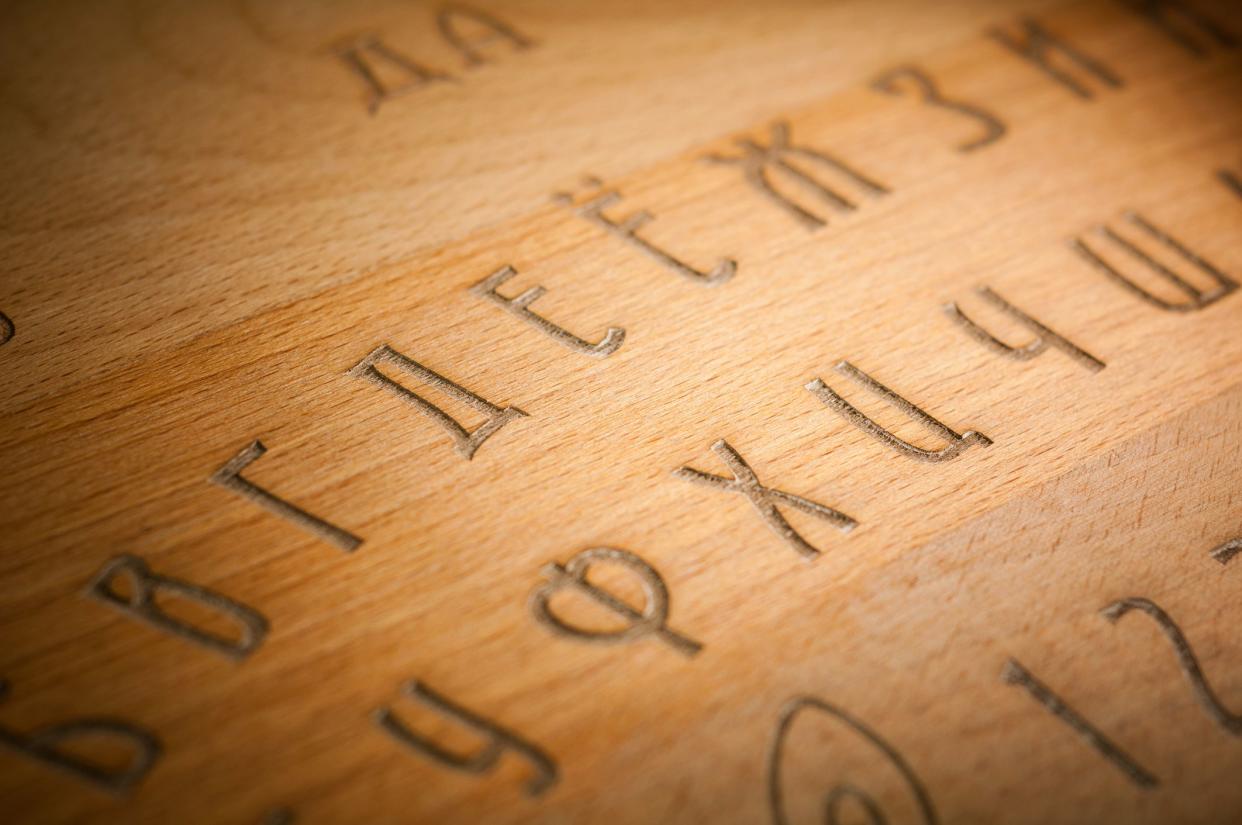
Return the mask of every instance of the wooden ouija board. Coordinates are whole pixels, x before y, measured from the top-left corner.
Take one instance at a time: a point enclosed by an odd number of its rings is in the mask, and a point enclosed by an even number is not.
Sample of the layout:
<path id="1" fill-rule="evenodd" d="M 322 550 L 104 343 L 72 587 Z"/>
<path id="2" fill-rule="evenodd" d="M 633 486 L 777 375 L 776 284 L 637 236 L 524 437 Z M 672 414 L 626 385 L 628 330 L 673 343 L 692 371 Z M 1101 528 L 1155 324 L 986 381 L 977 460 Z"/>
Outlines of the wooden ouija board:
<path id="1" fill-rule="evenodd" d="M 1242 822 L 1242 255 L 1242 7 L 1227 0 L 863 2 L 477 0 L 473 2 L 9 2 L 1 12 L 0 511 L 0 822 L 27 823 L 1177 823 Z"/>

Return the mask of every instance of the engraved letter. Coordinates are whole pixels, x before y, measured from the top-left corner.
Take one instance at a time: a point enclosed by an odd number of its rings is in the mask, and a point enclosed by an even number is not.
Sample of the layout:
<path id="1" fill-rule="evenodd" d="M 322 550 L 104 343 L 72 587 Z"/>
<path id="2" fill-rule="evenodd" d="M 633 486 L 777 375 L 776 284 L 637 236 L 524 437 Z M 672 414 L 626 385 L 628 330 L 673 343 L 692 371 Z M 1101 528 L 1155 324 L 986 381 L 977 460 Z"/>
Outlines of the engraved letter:
<path id="1" fill-rule="evenodd" d="M 573 556 L 565 566 L 553 563 L 545 566 L 541 572 L 549 580 L 532 593 L 530 607 L 535 619 L 557 634 L 574 636 L 589 642 L 604 643 L 621 643 L 654 633 L 685 656 L 693 656 L 701 650 L 702 645 L 668 628 L 666 624 L 669 608 L 669 592 L 657 571 L 636 555 L 621 549 L 597 547 L 585 550 Z M 549 601 L 555 592 L 567 587 L 575 589 L 630 622 L 624 629 L 613 631 L 599 631 L 575 627 L 566 623 L 550 608 Z M 590 566 L 601 562 L 612 562 L 626 567 L 641 579 L 646 601 L 641 612 L 602 588 L 591 583 L 587 578 Z"/>
<path id="2" fill-rule="evenodd" d="M 1145 788 L 1156 787 L 1158 779 L 1143 768 L 1075 711 L 1064 703 L 1060 698 L 1015 660 L 1009 659 L 1002 673 L 1002 680 L 1008 684 L 1021 686 L 1048 711 L 1064 722 L 1138 786 Z"/>
<path id="3" fill-rule="evenodd" d="M 781 513 L 777 505 L 784 505 L 833 523 L 842 533 L 849 533 L 857 524 L 856 520 L 843 513 L 805 498 L 761 485 L 754 472 L 737 451 L 721 438 L 710 447 L 726 465 L 734 478 L 730 479 L 685 466 L 674 471 L 674 475 L 682 479 L 728 491 L 738 492 L 747 498 L 771 530 L 781 537 L 802 556 L 812 560 L 821 552 L 807 542 L 789 523 Z"/>
<path id="4" fill-rule="evenodd" d="M 606 357 L 614 352 L 621 346 L 626 334 L 623 328 L 609 327 L 603 339 L 594 343 L 584 340 L 542 317 L 529 308 L 547 290 L 541 286 L 532 287 L 513 298 L 502 296 L 496 291 L 500 286 L 518 274 L 514 268 L 506 265 L 470 288 L 471 292 L 494 303 L 514 315 L 527 321 L 559 342 L 579 352 L 596 357 Z"/>
<path id="5" fill-rule="evenodd" d="M 386 345 L 381 345 L 350 369 L 348 374 L 367 380 L 387 390 L 413 406 L 445 428 L 454 441 L 456 451 L 469 461 L 476 450 L 493 434 L 512 419 L 528 416 L 525 412 L 513 406 L 497 407 L 479 396 L 410 359 Z M 375 367 L 379 363 L 391 363 L 472 408 L 487 415 L 487 421 L 471 431 L 466 430 L 462 425 L 438 407 L 382 373 Z"/>
<path id="6" fill-rule="evenodd" d="M 654 216 L 645 210 L 633 213 L 623 218 L 613 218 L 604 214 L 604 210 L 617 204 L 623 197 L 617 190 L 603 190 L 603 184 L 598 178 L 588 177 L 583 180 L 583 186 L 595 192 L 575 206 L 573 194 L 565 193 L 556 193 L 554 200 L 573 209 L 575 213 L 611 234 L 634 246 L 644 253 L 688 280 L 708 286 L 720 285 L 731 279 L 736 272 L 737 264 L 733 259 L 723 259 L 707 273 L 696 269 L 636 234 L 640 229 L 652 220 Z"/>
<path id="7" fill-rule="evenodd" d="M 457 3 L 449 3 L 441 7 L 437 13 L 437 25 L 444 39 L 462 54 L 467 66 L 476 66 L 490 62 L 475 48 L 499 39 L 508 40 L 513 46 L 514 50 L 525 50 L 533 45 L 531 41 L 505 22 L 485 12 Z M 459 22 L 467 21 L 485 29 L 487 33 L 478 33 L 471 37 L 464 36 L 459 30 Z"/>
<path id="8" fill-rule="evenodd" d="M 0 726 L 0 745 L 99 786 L 113 794 L 124 795 L 147 774 L 161 753 L 161 744 L 154 735 L 128 723 L 110 718 L 88 717 L 48 726 L 23 735 Z M 119 769 L 89 760 L 59 746 L 81 738 L 101 738 L 124 743 L 130 750 L 129 764 Z M 6 697 L 9 689 L 8 681 L 0 680 L 0 701 Z"/>
<path id="9" fill-rule="evenodd" d="M 1094 92 L 1088 82 L 1092 76 L 1106 87 L 1119 88 L 1123 86 L 1123 81 L 1103 64 L 1057 38 L 1034 20 L 1024 18 L 1018 22 L 1022 32 L 1014 34 L 998 28 L 990 30 L 991 37 L 1018 56 L 1026 59 L 1082 99 L 1094 98 Z M 1052 61 L 1058 54 L 1061 58 L 1059 64 Z"/>
<path id="10" fill-rule="evenodd" d="M 123 555 L 110 560 L 90 582 L 86 595 L 99 600 L 142 622 L 238 660 L 245 658 L 260 646 L 267 633 L 268 625 L 264 617 L 251 608 L 213 591 L 189 582 L 153 573 L 143 559 L 130 555 Z M 160 606 L 156 596 L 168 596 L 193 601 L 204 607 L 226 616 L 238 625 L 241 635 L 236 639 L 204 630 L 170 615 Z M 119 578 L 129 579 L 129 594 L 125 595 L 113 586 Z"/>
<path id="11" fill-rule="evenodd" d="M 1212 550 L 1211 555 L 1216 561 L 1222 565 L 1226 565 L 1236 556 L 1242 553 L 1242 538 L 1236 538 L 1227 541 Z"/>
<path id="12" fill-rule="evenodd" d="M 1238 176 L 1228 169 L 1220 169 L 1217 174 L 1218 179 L 1237 196 L 1242 198 L 1242 180 Z"/>
<path id="13" fill-rule="evenodd" d="M 363 81 L 369 93 L 368 112 L 374 115 L 383 103 L 413 90 L 432 83 L 453 80 L 451 76 L 422 65 L 392 49 L 374 35 L 364 35 L 358 39 L 337 49 L 336 53 L 346 66 Z M 383 62 L 392 71 L 408 78 L 397 85 L 391 85 L 382 78 L 376 66 L 372 64 L 373 59 Z"/>
<path id="14" fill-rule="evenodd" d="M 1217 302 L 1237 289 L 1239 284 L 1181 243 L 1137 214 L 1129 211 L 1124 216 L 1128 222 L 1196 268 L 1217 284 L 1207 291 L 1200 289 L 1134 243 L 1107 226 L 1097 227 L 1096 232 L 1111 241 L 1130 255 L 1134 262 L 1167 281 L 1178 290 L 1187 296 L 1187 300 L 1174 302 L 1153 294 L 1122 273 L 1123 267 L 1110 263 L 1088 245 L 1084 237 L 1075 238 L 1070 246 L 1089 263 L 1119 285 L 1141 299 L 1164 310 L 1179 312 L 1196 311 Z"/>
<path id="15" fill-rule="evenodd" d="M 974 444 L 986 447 L 994 443 L 986 436 L 973 430 L 959 434 L 845 360 L 835 366 L 837 372 L 850 378 L 886 400 L 913 420 L 948 442 L 945 447 L 934 451 L 917 447 L 891 433 L 850 404 L 817 377 L 804 386 L 822 402 L 863 431 L 902 454 L 920 460 L 935 462 L 951 460 Z"/>
<path id="16" fill-rule="evenodd" d="M 813 697 L 803 696 L 791 699 L 781 711 L 774 736 L 768 752 L 767 764 L 769 805 L 774 825 L 788 825 L 789 820 L 782 791 L 781 768 L 788 737 L 795 722 L 803 710 L 821 713 L 842 723 L 846 729 L 874 747 L 898 772 L 917 807 L 924 825 L 936 825 L 938 819 L 929 795 L 917 775 L 897 750 L 866 725 L 839 708 Z M 825 822 L 834 825 L 839 822 L 842 802 L 847 799 L 854 799 L 867 814 L 867 818 L 872 825 L 884 825 L 888 822 L 879 803 L 868 793 L 852 784 L 841 783 L 834 786 L 825 797 Z"/>
<path id="17" fill-rule="evenodd" d="M 888 193 L 888 189 L 851 168 L 836 158 L 820 151 L 790 144 L 790 130 L 787 122 L 779 121 L 770 126 L 770 146 L 765 146 L 751 139 L 740 139 L 735 142 L 744 152 L 739 156 L 708 155 L 705 160 L 715 163 L 740 165 L 747 181 L 811 230 L 826 226 L 827 220 L 802 207 L 773 186 L 769 177 L 771 171 L 780 172 L 795 185 L 817 195 L 825 202 L 843 211 L 858 209 L 855 203 L 812 177 L 800 167 L 791 163 L 790 158 L 799 158 L 821 164 L 852 182 L 865 192 L 876 196 Z"/>
<path id="18" fill-rule="evenodd" d="M 1172 40 L 1197 57 L 1207 57 L 1213 43 L 1229 50 L 1237 45 L 1237 39 L 1205 15 L 1180 0 L 1127 0 L 1127 4 L 1149 20 Z"/>
<path id="19" fill-rule="evenodd" d="M 1109 604 L 1100 612 L 1109 621 L 1115 623 L 1130 611 L 1139 610 L 1152 618 L 1169 639 L 1173 647 L 1181 668 L 1189 681 L 1196 698 L 1207 714 L 1221 727 L 1230 734 L 1236 736 L 1242 734 L 1242 715 L 1232 713 L 1222 705 L 1208 684 L 1191 646 L 1180 629 L 1162 608 L 1146 598 L 1129 598 Z"/>
<path id="20" fill-rule="evenodd" d="M 959 324 L 968 335 L 996 352 L 1016 360 L 1029 360 L 1035 358 L 1050 347 L 1060 350 L 1093 372 L 1103 370 L 1105 363 L 1078 347 L 1065 338 L 1012 305 L 987 286 L 976 288 L 977 294 L 986 301 L 1032 331 L 1036 336 L 1032 342 L 1020 347 L 1014 347 L 1000 340 L 963 313 L 955 301 L 946 305 L 945 310 L 949 317 Z"/>
<path id="21" fill-rule="evenodd" d="M 15 327 L 11 319 L 4 313 L 0 311 L 0 346 L 6 344 L 14 337 L 15 331 Z"/>
<path id="22" fill-rule="evenodd" d="M 505 750 L 510 751 L 523 758 L 533 766 L 535 774 L 527 781 L 525 789 L 528 796 L 539 796 L 555 784 L 558 777 L 557 767 L 551 758 L 539 748 L 512 732 L 458 705 L 419 681 L 413 681 L 403 685 L 403 691 L 411 698 L 435 709 L 487 739 L 486 744 L 474 753 L 460 754 L 440 746 L 430 739 L 413 732 L 386 707 L 374 711 L 373 719 L 386 733 L 423 756 L 448 768 L 467 773 L 481 775 L 493 770 Z"/>
<path id="23" fill-rule="evenodd" d="M 230 490 L 264 509 L 290 521 L 307 531 L 347 552 L 351 552 L 362 544 L 362 539 L 313 515 L 265 490 L 242 476 L 242 471 L 265 453 L 267 448 L 256 439 L 231 459 L 210 477 L 209 481 Z"/>
<path id="24" fill-rule="evenodd" d="M 901 79 L 908 78 L 922 102 L 954 112 L 970 118 L 982 125 L 983 133 L 975 139 L 958 145 L 958 151 L 967 152 L 984 147 L 1001 139 L 1008 130 L 1000 119 L 978 106 L 945 98 L 941 93 L 932 78 L 918 67 L 903 66 L 884 73 L 871 84 L 878 91 L 892 95 L 903 95 Z"/>

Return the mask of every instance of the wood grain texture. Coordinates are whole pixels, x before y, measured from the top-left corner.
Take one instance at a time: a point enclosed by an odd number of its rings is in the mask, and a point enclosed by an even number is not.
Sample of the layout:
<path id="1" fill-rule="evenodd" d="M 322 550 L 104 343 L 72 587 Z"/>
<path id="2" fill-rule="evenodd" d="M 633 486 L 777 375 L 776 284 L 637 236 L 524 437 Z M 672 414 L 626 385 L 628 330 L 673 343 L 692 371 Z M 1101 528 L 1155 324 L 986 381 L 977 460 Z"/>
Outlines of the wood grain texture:
<path id="1" fill-rule="evenodd" d="M 773 822 L 770 752 L 782 710 L 797 696 L 839 707 L 901 756 L 942 822 L 1230 822 L 1242 815 L 1239 739 L 1203 711 L 1159 625 L 1139 614 L 1109 622 L 1099 611 L 1121 598 L 1149 598 L 1177 622 L 1223 707 L 1242 711 L 1242 653 L 1235 632 L 1241 560 L 1221 564 L 1210 551 L 1242 533 L 1242 291 L 1191 312 L 1167 312 L 1121 288 L 1070 247 L 1077 236 L 1124 262 L 1092 229 L 1104 224 L 1141 239 L 1123 215 L 1134 210 L 1235 281 L 1242 280 L 1242 199 L 1217 173 L 1242 170 L 1242 50 L 1199 34 L 1199 56 L 1124 4 L 1087 2 L 479 3 L 536 43 L 525 51 L 490 42 L 491 63 L 469 70 L 435 27 L 436 4 L 133 3 L 11 4 L 2 13 L 0 308 L 14 332 L 0 347 L 0 678 L 0 729 L 18 733 L 79 717 L 114 716 L 157 734 L 163 749 L 148 777 L 120 799 L 10 749 L 0 751 L 0 818 L 15 822 L 257 822 L 284 808 L 299 822 Z M 703 646 L 693 657 L 655 637 L 593 646 L 536 622 L 529 602 L 549 566 L 601 545 L 637 553 L 668 586 L 668 626 Z M 789 822 L 821 822 L 833 786 L 864 788 L 893 822 L 920 822 L 919 804 L 890 758 L 840 720 L 810 711 L 792 726 L 779 754 L 780 804 Z M 237 661 L 124 615 L 85 593 L 104 563 L 124 554 L 258 610 L 268 627 L 253 653 Z M 532 769 L 510 751 L 482 775 L 453 771 L 401 746 L 371 718 L 382 707 L 454 749 L 483 742 L 400 693 L 414 679 L 531 742 L 555 761 L 559 781 L 539 797 L 522 793 Z M 445 430 L 400 397 L 349 372 L 382 344 L 498 406 L 522 409 L 464 459 Z M 828 222 L 812 231 L 732 166 L 704 160 L 770 141 L 773 122 L 787 123 L 791 145 L 831 154 L 888 191 L 872 194 L 803 156 L 798 166 L 856 201 L 851 213 L 783 182 L 780 187 Z M 897 436 L 934 449 L 943 443 L 833 368 L 845 359 L 959 433 L 974 429 L 993 441 L 940 464 L 913 461 L 858 430 L 804 387 L 817 377 Z M 684 465 L 728 478 L 716 440 L 737 450 L 763 485 L 837 509 L 858 522 L 852 531 L 783 506 L 784 516 L 821 555 L 807 559 L 771 530 L 745 496 L 677 478 Z M 1084 100 L 988 36 L 1028 15 L 1124 80 Z M 367 114 L 367 89 L 332 50 L 367 32 L 459 80 L 412 90 Z M 623 197 L 607 214 L 652 213 L 639 235 L 704 273 L 722 258 L 738 263 L 728 282 L 705 287 L 553 200 L 590 174 Z M 943 311 L 949 301 L 1007 342 L 1032 336 L 972 291 L 982 284 L 1107 364 L 1097 373 L 1057 349 L 1017 362 L 980 345 Z M 349 553 L 208 479 L 256 438 L 267 448 L 243 477 L 363 541 Z M 1142 789 L 1002 674 L 1009 659 L 1020 663 L 1160 781 Z M 624 327 L 623 345 L 603 359 L 578 352 L 470 289 L 506 264 L 518 272 L 499 293 L 547 288 L 531 310 L 589 342 Z M 897 67 L 917 66 L 947 98 L 981 108 L 1006 126 L 1003 138 L 966 152 L 980 121 L 871 84 Z M 382 371 L 473 429 L 485 417 L 388 363 Z M 568 590 L 553 597 L 566 620 L 615 630 L 618 619 Z M 591 578 L 642 607 L 635 579 L 601 566 Z M 1242 14 L 1206 0 L 1190 7 L 1241 36 Z M 1181 296 L 1130 260 L 1144 287 L 1172 301 Z M 1183 274 L 1195 271 L 1148 236 L 1144 247 Z M 218 630 L 207 613 L 168 608 Z"/>

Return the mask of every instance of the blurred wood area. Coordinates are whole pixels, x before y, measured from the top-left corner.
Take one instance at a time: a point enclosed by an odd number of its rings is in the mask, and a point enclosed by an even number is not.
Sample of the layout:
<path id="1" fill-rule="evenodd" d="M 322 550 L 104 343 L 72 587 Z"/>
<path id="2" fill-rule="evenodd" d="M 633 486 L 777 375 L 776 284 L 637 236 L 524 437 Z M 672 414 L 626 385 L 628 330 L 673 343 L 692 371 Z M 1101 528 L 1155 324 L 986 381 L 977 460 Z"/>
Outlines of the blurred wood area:
<path id="1" fill-rule="evenodd" d="M 0 719 L 0 821 L 7 823 L 993 823 L 1242 821 L 1242 601 L 1242 182 L 1242 10 L 1232 2 L 810 2 L 378 2 L 26 2 L 0 8 Z M 988 346 L 964 316 L 1012 347 Z"/>

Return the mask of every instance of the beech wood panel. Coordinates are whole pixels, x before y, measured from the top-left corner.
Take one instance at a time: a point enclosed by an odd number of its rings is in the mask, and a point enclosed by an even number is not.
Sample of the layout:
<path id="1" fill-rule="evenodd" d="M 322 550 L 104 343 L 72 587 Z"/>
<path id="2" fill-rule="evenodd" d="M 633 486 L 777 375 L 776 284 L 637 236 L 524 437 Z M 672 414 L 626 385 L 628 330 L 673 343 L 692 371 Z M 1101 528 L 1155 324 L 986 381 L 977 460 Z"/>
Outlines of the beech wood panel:
<path id="1" fill-rule="evenodd" d="M 1175 5 L 1172 31 L 1122 2 L 477 3 L 133 3 L 11 4 L 2 13 L 0 307 L 12 334 L 0 347 L 0 732 L 0 819 L 21 823 L 824 822 L 826 805 L 859 822 L 873 803 L 895 822 L 1230 822 L 1242 817 L 1242 720 L 1240 561 L 1228 549 L 1242 529 L 1242 51 L 1242 14 L 1226 2 Z M 667 587 L 667 631 L 596 645 L 538 619 L 539 591 L 580 553 L 601 546 L 635 553 Z M 121 556 L 234 600 L 262 617 L 252 649 L 212 648 L 101 602 L 95 576 Z M 159 756 L 127 794 L 110 795 L 12 745 L 25 731 L 105 715 L 157 736 Z M 488 741 L 401 692 L 411 679 L 530 744 L 555 765 L 555 783 L 524 794 L 536 770 L 512 748 L 475 774 L 432 761 L 386 732 L 379 711 L 463 754 Z M 732 480 L 717 440 L 728 442 L 763 486 L 838 511 L 836 522 L 771 498 L 804 545 L 773 529 L 746 493 L 687 480 L 685 467 Z M 369 84 L 340 50 L 375 41 L 426 70 L 453 74 L 369 106 Z M 835 367 L 845 360 L 959 435 L 982 434 L 950 460 L 920 461 L 891 447 L 894 438 L 934 451 L 947 443 Z M 335 541 L 228 488 L 220 469 L 257 439 L 266 449 L 240 475 L 338 530 Z M 1037 334 L 975 290 L 983 285 L 1060 337 L 1028 361 L 1005 356 L 966 333 L 947 303 L 1015 347 Z M 516 33 L 477 44 L 489 62 L 470 68 L 435 20 L 453 7 Z M 366 367 L 382 346 L 381 373 L 474 431 L 501 407 L 522 410 L 469 448 Z M 1064 82 L 997 41 L 1025 18 L 1059 38 Z M 568 625 L 608 633 L 636 623 L 564 586 L 548 603 Z M 1020 666 L 1122 753 L 1109 757 L 1013 679 Z M 495 293 L 547 288 L 529 308 L 563 335 L 481 294 L 478 283 L 507 266 L 516 271 Z M 634 569 L 601 563 L 589 579 L 641 612 L 648 603 Z M 211 608 L 162 593 L 156 605 L 187 625 L 232 633 Z M 874 438 L 806 386 L 817 378 L 890 435 Z M 729 159 L 767 150 L 784 134 L 793 152 L 760 165 L 773 189 Z M 117 748 L 83 738 L 71 752 L 116 767 Z M 625 339 L 603 358 L 584 351 L 615 327 Z M 596 191 L 620 193 L 595 219 L 585 205 Z M 1088 256 L 1093 249 L 1135 286 L 1127 289 Z M 429 383 L 395 359 L 402 356 L 440 377 Z M 378 81 L 409 79 L 390 59 Z M 1151 257 L 1128 254 L 1104 226 Z M 1192 282 L 1180 291 L 1159 265 Z M 473 408 L 445 380 L 478 396 Z"/>

